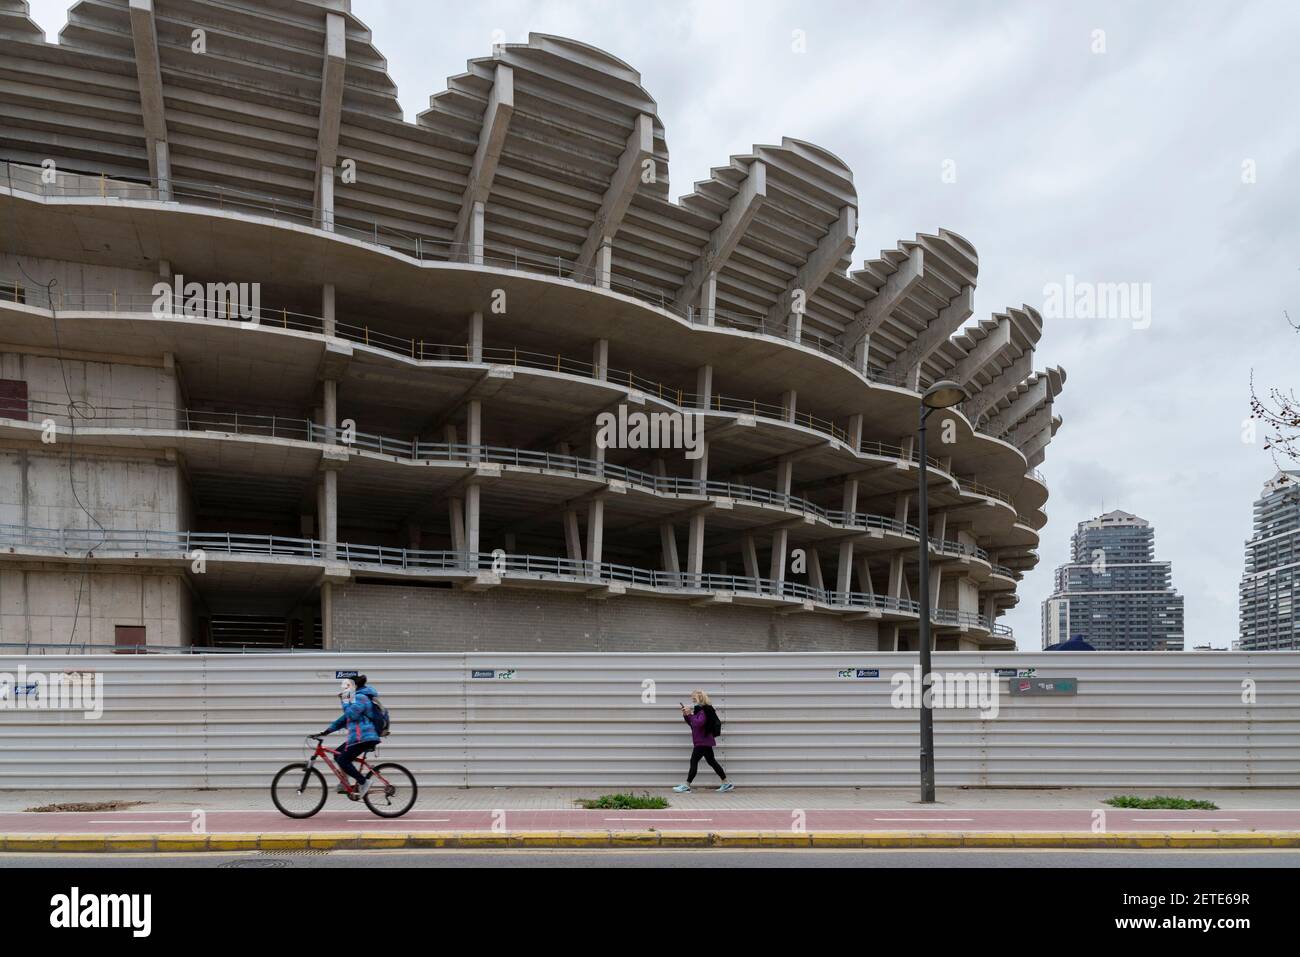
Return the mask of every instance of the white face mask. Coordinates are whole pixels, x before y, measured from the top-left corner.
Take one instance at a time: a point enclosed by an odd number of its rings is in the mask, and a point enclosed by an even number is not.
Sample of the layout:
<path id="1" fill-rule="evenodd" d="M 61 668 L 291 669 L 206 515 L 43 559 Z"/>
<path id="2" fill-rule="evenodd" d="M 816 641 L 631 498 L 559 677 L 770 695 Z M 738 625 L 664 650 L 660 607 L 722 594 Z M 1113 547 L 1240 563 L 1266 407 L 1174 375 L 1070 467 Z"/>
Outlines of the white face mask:
<path id="1" fill-rule="evenodd" d="M 355 694 L 355 683 L 350 679 L 344 679 L 341 683 L 341 691 L 339 695 L 340 700 L 345 704 L 353 701 Z"/>

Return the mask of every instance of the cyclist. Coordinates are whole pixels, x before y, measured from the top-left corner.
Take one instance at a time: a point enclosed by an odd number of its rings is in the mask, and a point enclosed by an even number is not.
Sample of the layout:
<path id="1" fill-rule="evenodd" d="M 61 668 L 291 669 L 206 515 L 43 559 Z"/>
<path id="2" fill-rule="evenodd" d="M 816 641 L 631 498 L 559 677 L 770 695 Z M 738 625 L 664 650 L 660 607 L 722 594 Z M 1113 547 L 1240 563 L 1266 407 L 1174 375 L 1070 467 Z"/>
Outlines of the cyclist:
<path id="1" fill-rule="evenodd" d="M 377 695 L 377 691 L 367 685 L 365 675 L 358 675 L 355 680 L 347 678 L 342 680 L 342 689 L 339 695 L 342 706 L 342 714 L 322 732 L 322 736 L 330 734 L 346 725 L 346 736 L 344 745 L 336 751 L 338 767 L 359 784 L 358 798 L 362 797 L 369 791 L 371 781 L 354 766 L 353 761 L 361 753 L 372 750 L 381 740 L 371 717 L 373 712 L 371 697 Z M 346 792 L 346 787 L 341 783 L 337 789 L 340 794 Z"/>

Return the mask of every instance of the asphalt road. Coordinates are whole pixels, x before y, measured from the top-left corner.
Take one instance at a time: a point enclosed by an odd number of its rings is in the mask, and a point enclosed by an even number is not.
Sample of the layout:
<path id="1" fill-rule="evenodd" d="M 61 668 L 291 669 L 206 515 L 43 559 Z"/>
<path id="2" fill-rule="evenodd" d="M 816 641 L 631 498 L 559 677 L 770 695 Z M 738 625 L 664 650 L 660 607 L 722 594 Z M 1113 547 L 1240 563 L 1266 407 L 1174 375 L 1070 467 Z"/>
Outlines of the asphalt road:
<path id="1" fill-rule="evenodd" d="M 754 868 L 806 867 L 811 868 L 1169 868 L 1192 867 L 1233 868 L 1300 868 L 1300 850 L 1117 850 L 925 849 L 919 850 L 775 849 L 708 849 L 566 850 L 478 850 L 282 852 L 111 854 L 0 854 L 0 868 L 155 869 L 180 868 L 345 868 L 349 867 L 488 868 Z"/>

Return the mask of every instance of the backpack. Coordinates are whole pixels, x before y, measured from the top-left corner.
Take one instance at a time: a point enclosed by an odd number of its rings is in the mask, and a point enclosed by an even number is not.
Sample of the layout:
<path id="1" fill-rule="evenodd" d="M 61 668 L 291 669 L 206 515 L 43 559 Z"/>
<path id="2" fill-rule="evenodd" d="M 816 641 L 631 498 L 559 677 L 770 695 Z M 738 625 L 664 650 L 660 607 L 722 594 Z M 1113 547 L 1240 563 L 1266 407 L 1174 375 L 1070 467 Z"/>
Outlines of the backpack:
<path id="1" fill-rule="evenodd" d="M 704 708 L 706 716 L 705 731 L 716 738 L 722 735 L 722 722 L 715 709 L 710 705 L 706 705 Z"/>
<path id="2" fill-rule="evenodd" d="M 389 712 L 380 702 L 377 696 L 369 696 L 370 706 L 369 717 L 376 731 L 381 738 L 389 735 L 391 731 L 391 716 Z"/>

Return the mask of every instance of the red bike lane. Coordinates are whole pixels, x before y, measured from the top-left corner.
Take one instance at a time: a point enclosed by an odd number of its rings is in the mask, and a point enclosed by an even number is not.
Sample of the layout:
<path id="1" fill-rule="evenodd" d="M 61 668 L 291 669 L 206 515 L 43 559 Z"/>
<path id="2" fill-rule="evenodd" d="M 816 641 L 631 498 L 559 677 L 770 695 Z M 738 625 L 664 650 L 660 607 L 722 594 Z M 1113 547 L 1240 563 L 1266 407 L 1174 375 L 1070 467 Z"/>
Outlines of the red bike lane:
<path id="1" fill-rule="evenodd" d="M 0 812 L 0 835 L 175 833 L 241 834 L 271 832 L 443 831 L 510 832 L 594 831 L 613 830 L 708 831 L 999 832 L 1177 831 L 1300 831 L 1300 809 L 1183 812 L 1106 809 L 1103 822 L 1089 809 L 894 809 L 683 809 L 628 811 L 571 809 L 445 810 L 417 806 L 402 818 L 386 819 L 373 814 L 361 802 L 347 806 L 342 798 L 309 819 L 291 819 L 274 810 L 228 810 L 142 809 L 101 812 Z"/>

